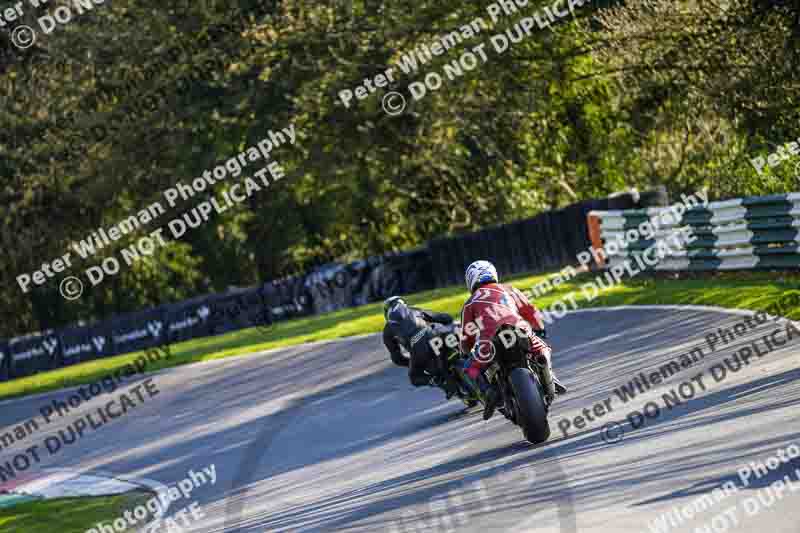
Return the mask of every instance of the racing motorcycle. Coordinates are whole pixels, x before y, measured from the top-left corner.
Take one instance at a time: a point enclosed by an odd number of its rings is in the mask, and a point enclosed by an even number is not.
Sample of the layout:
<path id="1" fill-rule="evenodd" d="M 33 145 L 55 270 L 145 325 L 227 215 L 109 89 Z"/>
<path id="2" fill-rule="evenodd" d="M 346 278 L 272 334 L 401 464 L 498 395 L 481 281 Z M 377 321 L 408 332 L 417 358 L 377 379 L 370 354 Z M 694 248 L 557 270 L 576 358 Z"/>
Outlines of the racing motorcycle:
<path id="1" fill-rule="evenodd" d="M 494 350 L 492 361 L 483 372 L 487 382 L 496 386 L 500 394 L 497 406 L 498 411 L 514 424 L 521 427 L 524 437 L 530 442 L 536 444 L 545 442 L 551 434 L 548 418 L 549 410 L 554 394 L 548 394 L 542 383 L 552 382 L 547 360 L 543 358 L 537 361 L 532 357 L 523 332 L 517 331 L 511 325 L 500 330 L 514 335 L 517 341 L 508 346 L 497 339 L 493 342 Z M 485 395 L 479 386 L 464 371 L 465 359 L 457 349 L 448 355 L 448 370 L 459 384 L 459 397 L 469 407 L 479 404 L 485 405 Z"/>
<path id="2" fill-rule="evenodd" d="M 549 372 L 546 359 L 534 360 L 530 355 L 530 349 L 525 334 L 511 326 L 503 326 L 497 335 L 515 336 L 516 341 L 508 346 L 497 338 L 493 341 L 494 353 L 491 362 L 483 372 L 487 383 L 494 384 L 500 393 L 496 409 L 514 424 L 521 427 L 524 437 L 530 442 L 536 444 L 544 442 L 549 438 L 551 431 L 547 418 L 554 394 L 552 390 L 552 378 Z M 466 359 L 456 347 L 447 352 L 446 369 L 458 386 L 456 395 L 468 408 L 486 404 L 485 395 L 480 386 L 465 373 L 464 366 Z M 400 349 L 405 357 L 410 358 L 408 351 L 401 344 Z M 454 333 L 461 326 L 457 321 L 451 325 Z M 551 383 L 551 393 L 548 394 L 543 383 Z"/>

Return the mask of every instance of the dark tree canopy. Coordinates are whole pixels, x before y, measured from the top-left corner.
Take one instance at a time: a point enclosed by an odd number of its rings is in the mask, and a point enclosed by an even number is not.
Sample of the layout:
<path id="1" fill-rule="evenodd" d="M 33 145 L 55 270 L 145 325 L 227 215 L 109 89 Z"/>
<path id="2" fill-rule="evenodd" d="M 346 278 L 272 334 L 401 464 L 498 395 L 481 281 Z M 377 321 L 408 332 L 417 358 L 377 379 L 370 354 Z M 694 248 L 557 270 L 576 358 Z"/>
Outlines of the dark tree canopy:
<path id="1" fill-rule="evenodd" d="M 285 276 L 331 260 L 345 260 L 415 247 L 430 238 L 510 221 L 626 188 L 664 185 L 675 195 L 708 186 L 714 199 L 797 190 L 794 161 L 757 173 L 749 161 L 800 137 L 797 74 L 800 63 L 800 12 L 796 2 L 767 0 L 576 2 L 574 13 L 545 29 L 537 28 L 501 55 L 492 49 L 488 39 L 553 2 L 534 1 L 406 76 L 346 109 L 337 94 L 398 65 L 401 55 L 486 15 L 489 2 L 406 0 L 390 3 L 324 0 L 167 2 L 117 0 L 100 4 L 22 50 L 11 44 L 11 27 L 2 28 L 0 62 L 0 171 L 2 306 L 2 336 L 43 329 Z M 280 182 L 123 270 L 70 303 L 59 296 L 57 280 L 24 295 L 15 279 L 70 251 L 70 243 L 140 211 L 178 181 L 188 182 L 289 123 L 298 131 L 297 143 L 274 151 L 288 175 Z M 488 59 L 415 102 L 406 88 L 484 42 Z M 184 211 L 231 187 L 226 180 L 74 267 L 79 271 L 97 264 Z M 384 92 L 403 91 L 410 104 L 400 116 L 388 116 L 380 106 Z M 38 29 L 37 18 L 53 11 L 55 5 L 27 6 L 22 22 Z"/>

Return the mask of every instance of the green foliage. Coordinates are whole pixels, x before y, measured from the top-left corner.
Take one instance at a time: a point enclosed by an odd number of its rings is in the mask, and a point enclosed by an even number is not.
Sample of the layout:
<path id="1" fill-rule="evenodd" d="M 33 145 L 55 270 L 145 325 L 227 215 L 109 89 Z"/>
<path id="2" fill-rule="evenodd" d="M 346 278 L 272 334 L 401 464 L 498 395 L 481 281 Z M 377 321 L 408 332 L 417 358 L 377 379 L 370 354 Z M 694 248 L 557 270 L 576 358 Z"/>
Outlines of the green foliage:
<path id="1" fill-rule="evenodd" d="M 28 502 L 0 510 L 0 533 L 17 533 L 25 531 L 44 531 L 45 529 L 62 533 L 83 533 L 100 523 L 111 524 L 126 512 L 146 503 L 154 494 L 137 491 L 115 496 L 91 497 L 74 497 Z"/>
<path id="2" fill-rule="evenodd" d="M 209 1 L 172 5 L 146 0 L 103 3 L 21 51 L 8 43 L 0 59 L 0 239 L 0 271 L 7 283 L 0 288 L 0 335 L 44 329 L 288 275 L 330 260 L 352 259 L 417 246 L 429 238 L 506 222 L 627 188 L 666 185 L 673 195 L 708 186 L 714 199 L 797 189 L 793 163 L 759 177 L 748 160 L 797 137 L 798 10 L 787 2 L 729 0 L 726 9 L 707 1 L 591 1 L 549 29 L 538 29 L 501 55 L 491 50 L 488 38 L 551 2 L 537 1 L 427 64 L 416 75 L 400 76 L 394 87 L 408 95 L 408 111 L 394 118 L 381 110 L 382 90 L 346 109 L 336 95 L 397 64 L 400 56 L 479 17 L 489 21 L 486 0 L 472 3 L 420 0 L 382 3 L 366 0 Z M 288 176 L 230 212 L 220 215 L 149 258 L 92 288 L 80 301 L 66 302 L 58 296 L 56 280 L 25 296 L 13 280 L 68 251 L 69 243 L 146 207 L 177 181 L 187 182 L 290 122 L 297 127 L 299 142 L 274 152 Z M 414 102 L 404 88 L 485 41 L 488 61 Z M 76 267 L 77 274 L 200 202 L 231 187 L 222 182 L 212 192 L 194 197 L 146 228 Z M 36 19 L 54 6 L 27 7 L 24 23 L 37 27 Z"/>

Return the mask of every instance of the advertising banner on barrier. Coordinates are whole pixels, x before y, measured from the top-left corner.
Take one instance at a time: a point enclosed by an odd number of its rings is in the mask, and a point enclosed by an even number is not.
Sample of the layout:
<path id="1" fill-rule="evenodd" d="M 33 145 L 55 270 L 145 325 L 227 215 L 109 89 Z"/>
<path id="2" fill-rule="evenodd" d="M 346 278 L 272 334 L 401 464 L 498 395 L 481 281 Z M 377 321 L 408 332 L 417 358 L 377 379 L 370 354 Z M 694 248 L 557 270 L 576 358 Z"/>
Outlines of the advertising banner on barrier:
<path id="1" fill-rule="evenodd" d="M 104 323 L 94 324 L 91 329 L 91 340 L 94 350 L 91 359 L 98 359 L 108 356 L 112 354 L 113 345 L 111 337 Z M 88 357 L 84 360 L 91 360 Z"/>
<path id="2" fill-rule="evenodd" d="M 137 313 L 116 317 L 103 324 L 111 341 L 111 351 L 109 355 L 113 355 L 143 350 L 164 344 L 167 340 L 166 327 L 163 308 L 157 308 Z"/>
<path id="3" fill-rule="evenodd" d="M 273 291 L 265 291 L 270 305 L 271 316 L 274 321 L 279 321 L 295 317 L 313 314 L 314 309 L 310 289 L 305 285 L 305 276 L 295 276 L 290 278 L 271 283 Z"/>
<path id="4" fill-rule="evenodd" d="M 272 319 L 268 305 L 264 298 L 262 288 L 243 289 L 217 296 L 210 299 L 208 303 L 210 311 L 210 334 L 217 334 L 256 326 L 271 323 Z"/>
<path id="5" fill-rule="evenodd" d="M 103 357 L 106 353 L 105 349 L 107 341 L 104 335 L 95 333 L 93 327 L 79 327 L 75 328 L 68 328 L 60 331 L 59 336 L 62 348 L 62 366 L 67 366 Z"/>
<path id="6" fill-rule="evenodd" d="M 166 342 L 170 343 L 211 335 L 211 310 L 208 295 L 168 306 L 164 309 L 164 316 L 166 332 Z"/>
<path id="7" fill-rule="evenodd" d="M 61 365 L 61 344 L 56 334 L 42 335 L 13 339 L 9 342 L 9 366 L 10 377 L 15 378 L 31 375 L 40 372 L 57 368 Z"/>

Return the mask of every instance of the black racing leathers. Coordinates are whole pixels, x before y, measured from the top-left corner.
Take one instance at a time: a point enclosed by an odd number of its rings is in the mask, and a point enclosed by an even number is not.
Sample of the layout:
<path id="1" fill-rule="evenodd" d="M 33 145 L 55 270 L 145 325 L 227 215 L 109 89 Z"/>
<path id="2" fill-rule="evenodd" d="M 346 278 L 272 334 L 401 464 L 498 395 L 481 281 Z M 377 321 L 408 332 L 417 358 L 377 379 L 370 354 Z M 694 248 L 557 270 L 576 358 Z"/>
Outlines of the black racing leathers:
<path id="1" fill-rule="evenodd" d="M 436 313 L 408 306 L 403 303 L 399 303 L 390 310 L 386 318 L 387 322 L 383 332 L 384 343 L 390 354 L 392 360 L 396 365 L 409 367 L 409 379 L 414 386 L 422 386 L 430 384 L 432 376 L 445 377 L 445 364 L 443 358 L 437 356 L 431 344 L 431 340 L 436 337 L 441 337 L 443 341 L 445 336 L 453 332 L 453 318 L 444 313 Z M 410 353 L 410 360 L 402 355 L 401 345 Z M 446 352 L 442 350 L 440 355 L 444 356 Z"/>

